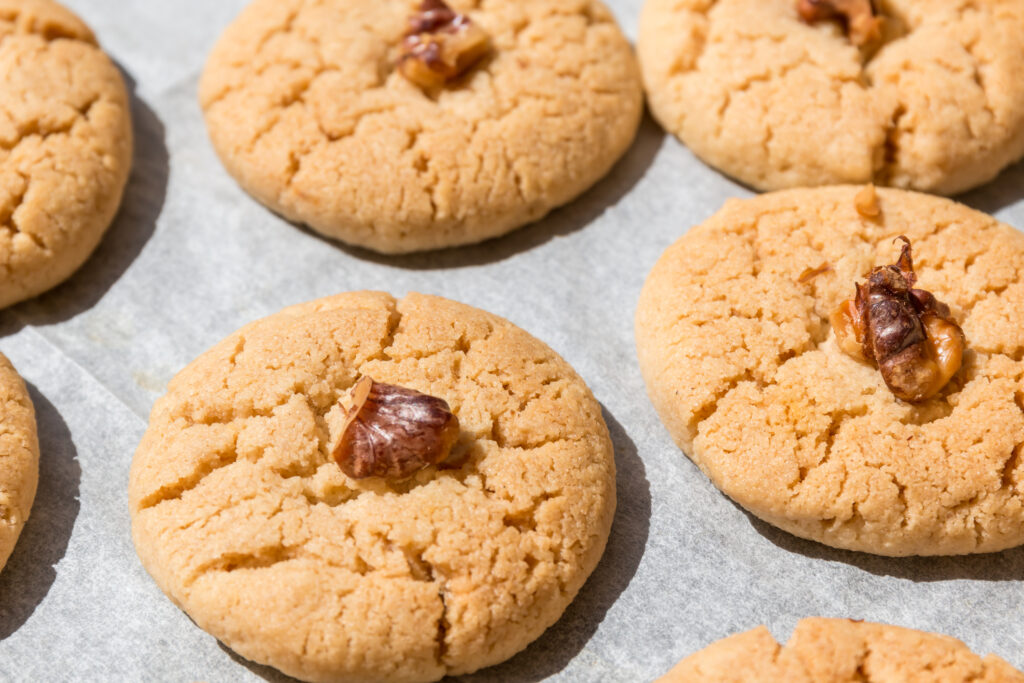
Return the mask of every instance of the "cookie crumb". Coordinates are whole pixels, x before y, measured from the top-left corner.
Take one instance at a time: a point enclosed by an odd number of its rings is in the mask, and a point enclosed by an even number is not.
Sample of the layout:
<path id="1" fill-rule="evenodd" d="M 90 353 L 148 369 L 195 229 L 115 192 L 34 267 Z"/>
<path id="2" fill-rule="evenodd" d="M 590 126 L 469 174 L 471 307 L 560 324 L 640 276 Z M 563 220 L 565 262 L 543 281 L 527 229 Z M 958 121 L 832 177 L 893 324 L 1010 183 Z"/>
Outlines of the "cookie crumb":
<path id="1" fill-rule="evenodd" d="M 881 211 L 875 186 L 873 184 L 869 184 L 859 191 L 854 198 L 854 204 L 858 214 L 866 218 L 877 218 L 881 215 Z"/>
<path id="2" fill-rule="evenodd" d="M 797 282 L 800 284 L 805 284 L 817 277 L 832 270 L 831 265 L 827 262 L 826 262 L 816 268 L 808 268 L 804 270 L 798 278 Z"/>

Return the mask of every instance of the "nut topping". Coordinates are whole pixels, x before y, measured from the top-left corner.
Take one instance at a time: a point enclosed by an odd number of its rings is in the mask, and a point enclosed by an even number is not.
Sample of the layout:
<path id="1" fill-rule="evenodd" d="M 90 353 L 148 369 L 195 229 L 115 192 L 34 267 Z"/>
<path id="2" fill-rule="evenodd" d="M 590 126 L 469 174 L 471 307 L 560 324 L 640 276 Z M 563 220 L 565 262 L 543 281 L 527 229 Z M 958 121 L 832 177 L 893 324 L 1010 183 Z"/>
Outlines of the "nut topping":
<path id="1" fill-rule="evenodd" d="M 410 18 L 409 27 L 401 46 L 401 53 L 397 61 L 397 68 L 404 77 L 424 89 L 435 89 L 465 73 L 485 55 L 491 47 L 488 35 L 465 15 L 456 13 L 442 0 L 423 0 L 418 12 Z"/>
<path id="2" fill-rule="evenodd" d="M 844 22 L 848 36 L 855 46 L 861 47 L 881 39 L 881 21 L 875 14 L 871 0 L 799 0 L 797 8 L 798 13 L 803 21 L 810 24 L 825 20 L 839 19 Z"/>
<path id="3" fill-rule="evenodd" d="M 369 377 L 363 377 L 353 388 L 344 406 L 345 420 L 340 439 L 332 455 L 345 474 L 357 480 L 375 476 L 395 480 L 405 479 L 432 465 L 438 465 L 448 460 L 452 449 L 460 434 L 459 422 L 445 400 L 402 387 L 376 382 Z"/>
<path id="4" fill-rule="evenodd" d="M 830 316 L 839 347 L 847 354 L 859 360 L 875 363 L 894 396 L 909 402 L 922 402 L 938 394 L 960 369 L 966 344 L 964 333 L 952 317 L 949 307 L 924 290 L 913 289 L 916 279 L 913 266 L 910 240 L 900 237 L 904 245 L 897 264 L 875 268 L 864 285 L 856 284 L 856 297 L 845 302 Z"/>

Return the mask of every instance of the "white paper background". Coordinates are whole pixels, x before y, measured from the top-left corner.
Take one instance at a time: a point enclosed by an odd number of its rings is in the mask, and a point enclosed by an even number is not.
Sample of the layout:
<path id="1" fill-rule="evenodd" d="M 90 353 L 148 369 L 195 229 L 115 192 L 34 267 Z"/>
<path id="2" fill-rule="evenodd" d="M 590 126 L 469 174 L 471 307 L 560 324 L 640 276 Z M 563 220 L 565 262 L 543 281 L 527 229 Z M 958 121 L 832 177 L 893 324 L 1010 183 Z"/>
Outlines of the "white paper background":
<path id="1" fill-rule="evenodd" d="M 952 634 L 982 654 L 993 650 L 1024 669 L 1024 549 L 981 557 L 895 560 L 833 550 L 789 536 L 753 519 L 716 490 L 672 443 L 645 396 L 634 353 L 632 323 L 636 298 L 648 271 L 664 248 L 730 198 L 751 193 L 705 166 L 647 118 L 632 149 L 611 175 L 580 200 L 538 224 L 483 246 L 391 260 L 340 247 L 283 222 L 246 196 L 223 171 L 206 138 L 195 92 L 205 53 L 246 0 L 67 0 L 88 22 L 132 81 L 137 152 L 123 210 L 94 258 L 67 284 L 37 300 L 0 313 L 0 346 L 27 379 L 38 412 L 42 457 L 39 492 L 31 518 L 0 581 L 0 681 L 143 680 L 192 681 L 284 680 L 276 671 L 243 662 L 200 630 L 162 595 L 141 567 L 131 546 L 126 488 L 130 459 L 146 425 L 148 411 L 174 373 L 205 349 L 245 323 L 295 303 L 351 289 L 418 291 L 451 297 L 505 316 L 551 345 L 582 373 L 603 405 L 617 447 L 619 510 L 605 557 L 564 618 L 524 653 L 467 681 L 649 681 L 682 657 L 726 635 L 764 623 L 783 639 L 800 617 L 817 615 L 861 618 Z M 1019 227 L 1024 226 L 1024 165 L 962 200 Z M 611 1 L 629 37 L 634 38 L 641 0 Z"/>

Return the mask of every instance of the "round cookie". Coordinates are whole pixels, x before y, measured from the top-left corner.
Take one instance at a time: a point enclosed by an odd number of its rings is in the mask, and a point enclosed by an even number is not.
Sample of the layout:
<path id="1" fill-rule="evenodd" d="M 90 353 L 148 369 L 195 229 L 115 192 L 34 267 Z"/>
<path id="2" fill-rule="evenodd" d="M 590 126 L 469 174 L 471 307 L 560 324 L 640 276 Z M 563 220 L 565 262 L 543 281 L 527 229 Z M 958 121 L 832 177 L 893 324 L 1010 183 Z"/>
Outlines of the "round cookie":
<path id="1" fill-rule="evenodd" d="M 897 190 L 879 190 L 879 218 L 863 218 L 855 208 L 858 186 L 784 191 L 745 201 L 733 200 L 706 222 L 690 231 L 663 254 L 644 285 L 635 320 L 640 365 L 653 403 L 676 442 L 725 493 L 756 516 L 791 533 L 832 546 L 894 556 L 963 554 L 998 551 L 1024 542 L 1024 235 L 994 219 L 948 200 Z M 839 351 L 828 317 L 875 266 L 894 263 L 901 247 L 892 238 L 904 234 L 911 240 L 920 286 L 948 304 L 965 333 L 969 350 L 959 376 L 937 397 L 915 406 L 895 399 L 878 370 Z"/>
<path id="2" fill-rule="evenodd" d="M 28 518 L 35 495 L 38 481 L 39 450 L 34 409 L 24 383 L 7 358 L 0 354 L 0 463 L 0 572 L 3 569 Z"/>
<path id="3" fill-rule="evenodd" d="M 974 654 L 961 642 L 951 637 L 893 626 L 842 619 L 808 618 L 798 623 L 788 643 L 784 647 L 776 642 L 766 627 L 761 627 L 723 639 L 681 661 L 658 683 L 744 683 L 752 680 L 762 683 L 852 683 L 859 680 L 885 683 L 901 681 L 975 681 L 979 683 L 1024 683 L 1024 675 L 995 654 L 981 658 Z"/>
<path id="4" fill-rule="evenodd" d="M 508 233 L 571 201 L 603 177 L 634 140 L 643 107 L 639 71 L 630 46 L 600 0 L 454 0 L 450 4 L 490 34 L 493 50 L 474 70 L 437 93 L 423 91 L 393 69 L 398 47 L 420 0 L 255 0 L 226 31 L 210 57 L 201 82 L 200 97 L 213 145 L 232 176 L 253 196 L 279 214 L 338 240 L 384 253 L 401 253 L 470 244 Z"/>
<path id="5" fill-rule="evenodd" d="M 119 71 L 99 48 L 91 31 L 72 13 L 51 0 L 0 0 L 0 263 L 0 308 L 35 296 L 61 283 L 82 265 L 97 246 L 116 213 L 129 175 L 132 153 L 132 137 L 128 96 Z"/>
<path id="6" fill-rule="evenodd" d="M 948 0 L 875 0 L 885 21 L 884 39 L 878 50 L 859 50 L 848 38 L 838 21 L 806 25 L 797 14 L 797 0 L 647 0 L 640 22 L 638 50 L 649 103 L 655 117 L 707 163 L 760 190 L 866 182 L 951 195 L 987 182 L 1024 155 L 1024 6 L 1024 0 L 965 3 Z"/>
<path id="7" fill-rule="evenodd" d="M 548 347 L 499 317 L 448 300 L 415 294 L 398 301 L 383 293 L 347 293 L 298 306 L 245 327 L 197 359 L 173 380 L 166 396 L 158 401 L 131 468 L 130 495 L 135 548 L 156 583 L 202 627 L 243 656 L 305 680 L 430 681 L 501 662 L 525 647 L 559 618 L 602 556 L 616 505 L 613 448 L 598 404 L 580 377 Z M 337 435 L 328 416 L 360 375 L 445 398 L 459 419 L 469 457 L 458 470 L 427 469 L 406 482 L 348 479 L 327 453 Z"/>

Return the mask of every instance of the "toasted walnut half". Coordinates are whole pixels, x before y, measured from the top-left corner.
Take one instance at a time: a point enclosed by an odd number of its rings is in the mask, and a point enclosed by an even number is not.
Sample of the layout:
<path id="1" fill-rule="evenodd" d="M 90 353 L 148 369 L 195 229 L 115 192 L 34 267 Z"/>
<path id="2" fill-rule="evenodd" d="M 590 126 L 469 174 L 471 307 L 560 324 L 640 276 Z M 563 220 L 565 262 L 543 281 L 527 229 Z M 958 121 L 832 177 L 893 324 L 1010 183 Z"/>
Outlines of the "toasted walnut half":
<path id="1" fill-rule="evenodd" d="M 460 433 L 459 421 L 444 400 L 402 387 L 377 382 L 364 376 L 354 387 L 344 402 L 345 420 L 341 436 L 333 452 L 334 459 L 344 472 L 352 478 L 382 477 L 395 480 L 406 479 L 429 466 L 447 462 Z"/>
<path id="2" fill-rule="evenodd" d="M 481 59 L 490 50 L 490 39 L 486 32 L 464 15 L 456 13 L 442 0 L 423 0 L 418 12 L 410 18 L 409 28 L 403 41 L 397 64 L 398 71 L 409 80 L 425 89 L 435 89 L 462 75 Z"/>
<path id="3" fill-rule="evenodd" d="M 864 285 L 856 284 L 856 298 L 844 302 L 830 317 L 839 347 L 847 354 L 862 361 L 875 363 L 893 394 L 907 402 L 921 402 L 938 394 L 961 368 L 966 344 L 964 333 L 952 317 L 949 307 L 935 298 L 930 292 L 912 288 L 916 281 L 912 259 L 911 242 L 905 237 L 899 237 L 905 243 L 896 264 L 875 268 Z"/>
<path id="4" fill-rule="evenodd" d="M 861 47 L 877 41 L 881 39 L 881 21 L 875 14 L 871 0 L 799 0 L 797 9 L 801 19 L 807 23 L 815 23 L 826 20 L 839 19 L 844 22 L 849 38 L 854 45 Z"/>

